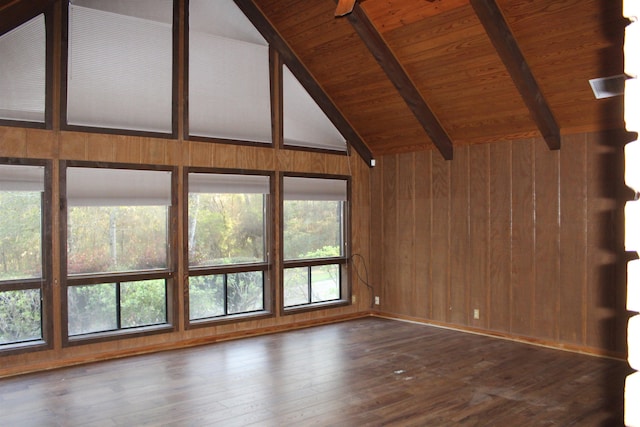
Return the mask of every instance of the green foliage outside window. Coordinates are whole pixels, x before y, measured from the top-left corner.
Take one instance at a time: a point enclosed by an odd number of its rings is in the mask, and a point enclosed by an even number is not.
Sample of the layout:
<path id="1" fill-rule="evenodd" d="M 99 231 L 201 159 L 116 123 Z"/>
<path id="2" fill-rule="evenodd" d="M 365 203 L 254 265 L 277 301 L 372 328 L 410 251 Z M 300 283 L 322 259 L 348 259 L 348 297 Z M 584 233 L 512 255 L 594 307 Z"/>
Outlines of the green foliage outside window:
<path id="1" fill-rule="evenodd" d="M 41 192 L 0 192 L 0 280 L 6 280 L 42 277 L 41 241 Z"/>
<path id="2" fill-rule="evenodd" d="M 42 339 L 41 304 L 41 289 L 33 289 L 9 291 L 3 291 L 1 281 L 37 278 L 42 277 L 42 253 L 41 208 L 42 192 L 16 191 L 1 191 L 0 196 L 0 345 L 38 339 Z"/>
<path id="3" fill-rule="evenodd" d="M 68 274 L 115 272 L 167 268 L 167 239 L 168 233 L 167 206 L 83 206 L 70 208 L 68 214 Z"/>
<path id="4" fill-rule="evenodd" d="M 115 283 L 93 285 L 73 286 L 68 288 L 68 331 L 70 336 L 118 329 L 117 294 L 118 289 Z M 166 288 L 164 279 L 150 280 L 120 283 L 120 328 L 126 328 L 166 323 Z"/>
<path id="5" fill-rule="evenodd" d="M 189 265 L 194 266 L 210 266 L 261 262 L 265 261 L 265 223 L 264 194 L 221 194 L 191 193 L 189 197 Z"/>
<path id="6" fill-rule="evenodd" d="M 42 338 L 41 326 L 40 289 L 29 289 L 20 291 L 6 291 L 0 292 L 0 345 L 9 343 L 27 341 Z"/>
<path id="7" fill-rule="evenodd" d="M 342 256 L 342 202 L 336 201 L 290 200 L 285 200 L 284 205 L 284 260 L 307 259 L 338 256 Z"/>

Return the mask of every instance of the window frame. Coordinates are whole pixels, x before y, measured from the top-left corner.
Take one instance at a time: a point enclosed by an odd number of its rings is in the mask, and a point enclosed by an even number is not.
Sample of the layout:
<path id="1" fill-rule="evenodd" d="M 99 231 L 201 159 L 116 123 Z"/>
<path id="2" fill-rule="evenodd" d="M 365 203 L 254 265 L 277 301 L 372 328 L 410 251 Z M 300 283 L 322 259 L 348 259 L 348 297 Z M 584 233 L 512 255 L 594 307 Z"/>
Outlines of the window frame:
<path id="1" fill-rule="evenodd" d="M 178 167 L 169 166 L 74 161 L 61 160 L 60 165 L 60 237 L 61 247 L 60 260 L 61 282 L 61 315 L 62 343 L 63 347 L 135 337 L 176 331 L 179 315 L 177 308 L 178 292 L 177 274 L 178 270 L 177 243 L 178 202 L 177 198 L 178 190 Z M 167 269 L 139 270 L 128 272 L 68 274 L 68 251 L 67 247 L 68 235 L 68 213 L 66 172 L 69 167 L 103 168 L 160 171 L 171 172 L 171 205 L 167 207 L 167 241 Z M 133 282 L 154 279 L 165 279 L 166 311 L 166 323 L 155 325 L 116 329 L 107 331 L 93 332 L 79 335 L 69 336 L 68 293 L 68 287 L 88 285 L 108 284 L 113 283 L 118 287 L 121 282 Z M 117 308 L 119 318 L 120 308 Z"/>
<path id="2" fill-rule="evenodd" d="M 21 353 L 53 349 L 53 297 L 52 282 L 53 278 L 52 239 L 52 222 L 53 218 L 52 195 L 52 160 L 24 159 L 0 157 L 0 164 L 28 166 L 44 166 L 44 191 L 41 198 L 41 247 L 42 277 L 38 278 L 9 280 L 0 283 L 0 288 L 4 291 L 39 289 L 41 297 L 41 339 L 0 345 L 0 355 Z"/>
<path id="3" fill-rule="evenodd" d="M 280 313 L 284 315 L 294 314 L 311 311 L 345 306 L 351 304 L 351 297 L 352 293 L 351 278 L 349 271 L 349 262 L 351 250 L 351 177 L 343 175 L 317 174 L 284 172 L 279 175 L 280 197 L 280 244 L 279 257 L 281 261 L 281 267 L 279 272 L 280 280 Z M 289 260 L 285 259 L 284 254 L 285 239 L 284 234 L 284 177 L 312 178 L 342 180 L 346 181 L 346 199 L 343 203 L 343 222 L 342 226 L 343 252 L 342 256 L 323 258 L 297 259 Z M 340 281 L 339 285 L 340 295 L 338 299 L 328 301 L 312 302 L 290 306 L 285 306 L 284 274 L 285 270 L 304 267 L 309 269 L 309 281 L 311 276 L 311 268 L 326 265 L 338 265 Z M 310 290 L 312 284 L 308 282 Z M 308 298 L 311 300 L 311 293 Z"/>
<path id="4" fill-rule="evenodd" d="M 274 317 L 273 305 L 275 300 L 274 271 L 273 264 L 274 260 L 275 246 L 273 237 L 275 233 L 274 227 L 275 209 L 274 197 L 275 191 L 275 172 L 254 170 L 194 167 L 185 167 L 183 173 L 183 215 L 184 219 L 183 234 L 183 256 L 185 268 L 184 295 L 184 317 L 185 329 L 192 329 L 247 320 L 253 320 Z M 265 195 L 264 242 L 265 262 L 229 264 L 214 266 L 189 266 L 189 226 L 189 173 L 231 174 L 268 176 L 269 180 L 269 194 Z M 230 274 L 261 271 L 263 275 L 263 310 L 241 313 L 226 314 L 199 319 L 190 319 L 190 300 L 189 277 L 212 275 L 226 275 Z M 225 308 L 227 304 L 225 292 Z"/>
<path id="5" fill-rule="evenodd" d="M 24 16 L 25 19 L 12 27 L 9 31 L 22 25 L 41 14 L 44 14 L 45 30 L 45 80 L 44 121 L 40 122 L 10 119 L 4 119 L 0 118 L 0 126 L 6 126 L 37 129 L 45 129 L 49 130 L 53 128 L 53 82 L 54 60 L 54 37 L 56 30 L 54 22 L 54 2 L 48 2 L 50 3 L 36 13 Z"/>
<path id="6" fill-rule="evenodd" d="M 171 112 L 171 132 L 158 132 L 121 128 L 110 128 L 95 126 L 69 124 L 67 115 L 68 103 L 68 71 L 69 49 L 69 10 L 70 0 L 63 0 L 62 25 L 62 32 L 63 40 L 60 65 L 61 69 L 60 88 L 60 126 L 61 130 L 114 135 L 140 136 L 167 139 L 178 139 L 179 87 L 179 76 L 180 62 L 179 58 L 180 44 L 179 36 L 182 25 L 180 17 L 180 0 L 172 0 L 172 68 L 171 85 L 172 89 Z"/>

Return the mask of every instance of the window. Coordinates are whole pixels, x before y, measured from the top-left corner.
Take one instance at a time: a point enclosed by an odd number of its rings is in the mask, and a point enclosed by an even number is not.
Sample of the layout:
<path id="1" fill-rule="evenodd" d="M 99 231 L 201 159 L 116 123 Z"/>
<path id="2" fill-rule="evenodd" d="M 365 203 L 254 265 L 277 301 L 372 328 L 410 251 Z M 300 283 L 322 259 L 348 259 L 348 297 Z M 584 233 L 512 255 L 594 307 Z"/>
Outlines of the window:
<path id="1" fill-rule="evenodd" d="M 234 315 L 262 313 L 267 310 L 268 256 L 267 246 L 269 234 L 267 228 L 268 196 L 270 192 L 269 176 L 193 172 L 188 174 L 188 215 L 189 301 L 189 321 L 209 320 Z"/>
<path id="2" fill-rule="evenodd" d="M 48 251 L 50 237 L 42 227 L 48 216 L 48 204 L 44 202 L 50 197 L 49 190 L 45 190 L 45 167 L 40 165 L 20 165 L 2 163 L 0 167 L 0 349 L 11 348 L 27 344 L 40 343 L 47 338 L 44 326 L 46 316 L 42 301 L 47 301 L 49 260 Z"/>
<path id="3" fill-rule="evenodd" d="M 72 0 L 69 5 L 68 22 L 68 34 L 66 112 L 68 125 L 161 133 L 172 134 L 173 56 L 172 52 L 173 42 L 172 24 L 173 20 L 173 0 L 147 0 L 125 1 L 99 0 Z"/>
<path id="4" fill-rule="evenodd" d="M 345 209 L 346 209 L 348 181 L 344 179 L 314 178 L 285 176 L 283 180 L 283 251 L 284 255 L 283 296 L 285 308 L 302 307 L 320 303 L 337 302 L 345 301 L 347 297 L 346 261 L 347 257 Z"/>
<path id="5" fill-rule="evenodd" d="M 75 166 L 66 168 L 67 225 L 66 229 L 67 311 L 67 330 L 70 337 L 165 324 L 169 323 L 169 292 L 172 272 L 171 239 L 171 171 L 98 168 Z"/>
<path id="6" fill-rule="evenodd" d="M 45 19 L 43 13 L 12 30 L 0 36 L 0 95 L 0 119 L 9 120 L 44 123 L 45 119 L 46 45 Z"/>
<path id="7" fill-rule="evenodd" d="M 284 142 L 285 146 L 290 146 L 346 152 L 346 142 L 344 138 L 291 72 L 287 66 L 283 65 L 283 122 Z"/>
<path id="8" fill-rule="evenodd" d="M 269 54 L 268 44 L 232 0 L 189 0 L 189 61 L 188 65 L 189 109 L 189 132 L 190 136 L 262 143 L 271 143 L 271 120 Z"/>

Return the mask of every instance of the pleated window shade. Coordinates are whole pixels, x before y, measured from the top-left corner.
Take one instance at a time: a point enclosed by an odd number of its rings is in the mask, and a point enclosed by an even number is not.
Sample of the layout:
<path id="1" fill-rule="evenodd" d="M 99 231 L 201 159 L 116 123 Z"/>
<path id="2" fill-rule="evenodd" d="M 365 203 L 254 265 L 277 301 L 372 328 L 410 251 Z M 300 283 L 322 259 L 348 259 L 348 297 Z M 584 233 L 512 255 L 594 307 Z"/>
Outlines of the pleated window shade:
<path id="1" fill-rule="evenodd" d="M 347 181 L 340 179 L 309 178 L 303 177 L 284 177 L 283 185 L 284 197 L 285 200 L 313 200 L 336 201 L 347 201 Z"/>
<path id="2" fill-rule="evenodd" d="M 189 134 L 195 136 L 265 143 L 271 143 L 271 122 L 269 56 L 268 44 L 231 0 L 191 0 L 189 12 L 190 19 L 189 40 Z"/>
<path id="3" fill-rule="evenodd" d="M 0 191 L 17 191 L 40 192 L 44 192 L 44 167 L 40 166 L 12 165 L 8 165 L 0 165 Z"/>
<path id="4" fill-rule="evenodd" d="M 287 67 L 283 65 L 283 128 L 285 145 L 341 151 L 346 151 L 346 143 L 345 139 Z"/>
<path id="5" fill-rule="evenodd" d="M 189 192 L 194 193 L 227 194 L 269 194 L 269 176 L 260 175 L 215 174 L 200 173 L 189 173 Z"/>
<path id="6" fill-rule="evenodd" d="M 85 7 L 78 4 L 69 4 L 69 29 L 67 95 L 67 123 L 71 125 L 165 133 L 172 133 L 172 21 L 164 22 L 140 17 L 140 8 L 136 9 L 137 16 L 128 15 L 127 3 L 134 6 L 140 2 L 97 1 L 83 2 L 93 7 Z M 172 1 L 161 0 L 151 3 L 147 2 L 150 16 L 155 17 L 158 13 L 150 8 L 165 9 L 163 15 L 172 16 Z M 119 9 L 112 7 L 115 11 L 92 8 L 103 5 L 111 6 L 123 6 Z"/>
<path id="7" fill-rule="evenodd" d="M 41 14 L 12 30 L 0 36 L 0 119 L 34 122 L 44 122 L 45 118 L 46 47 L 46 36 L 44 15 Z"/>
<path id="8" fill-rule="evenodd" d="M 67 202 L 69 206 L 171 206 L 171 173 L 167 171 L 161 171 L 97 168 L 71 167 L 67 169 Z"/>

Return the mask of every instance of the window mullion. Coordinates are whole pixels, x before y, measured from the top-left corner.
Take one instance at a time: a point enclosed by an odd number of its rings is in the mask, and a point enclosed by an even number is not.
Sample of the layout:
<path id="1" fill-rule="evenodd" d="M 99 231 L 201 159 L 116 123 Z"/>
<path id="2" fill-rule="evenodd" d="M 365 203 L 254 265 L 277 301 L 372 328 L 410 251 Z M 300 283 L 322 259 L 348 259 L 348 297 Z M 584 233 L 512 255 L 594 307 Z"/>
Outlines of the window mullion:
<path id="1" fill-rule="evenodd" d="M 119 281 L 115 283 L 116 287 L 116 312 L 117 328 L 119 331 L 122 327 L 121 314 L 121 281 L 120 283 Z"/>
<path id="2" fill-rule="evenodd" d="M 307 284 L 308 286 L 308 303 L 311 303 L 313 298 L 312 297 L 312 268 L 310 265 L 308 268 L 307 266 L 308 272 Z"/>
<path id="3" fill-rule="evenodd" d="M 224 274 L 223 294 L 224 308 L 224 316 L 228 315 L 228 274 Z"/>

